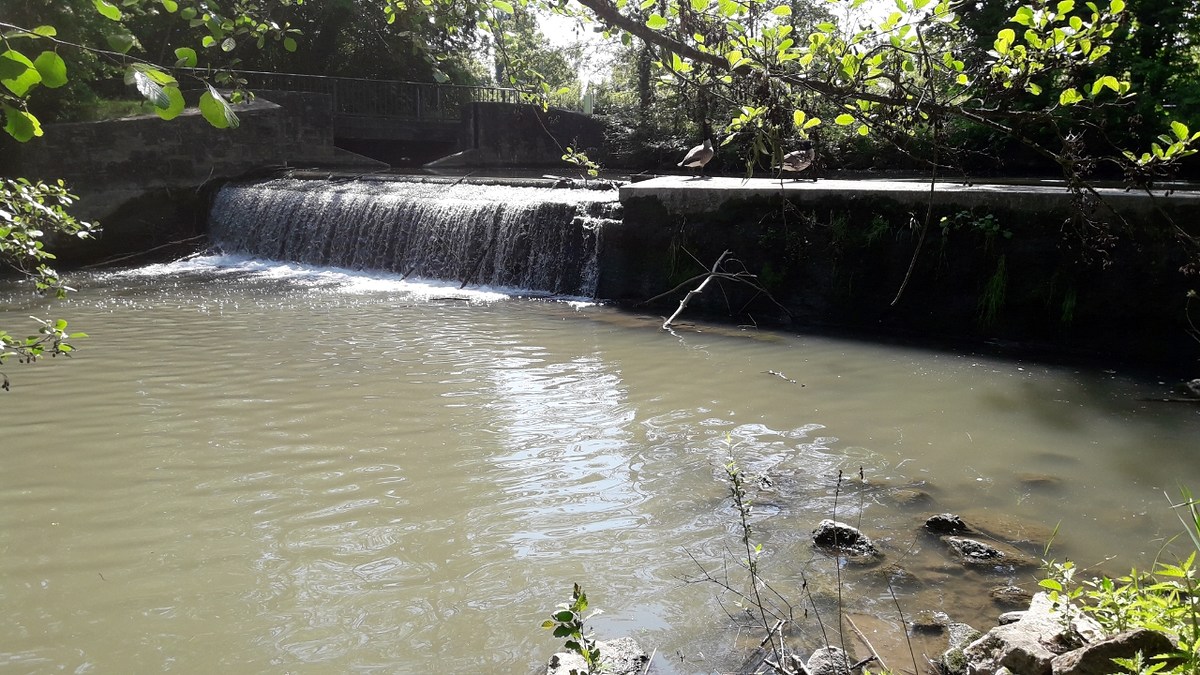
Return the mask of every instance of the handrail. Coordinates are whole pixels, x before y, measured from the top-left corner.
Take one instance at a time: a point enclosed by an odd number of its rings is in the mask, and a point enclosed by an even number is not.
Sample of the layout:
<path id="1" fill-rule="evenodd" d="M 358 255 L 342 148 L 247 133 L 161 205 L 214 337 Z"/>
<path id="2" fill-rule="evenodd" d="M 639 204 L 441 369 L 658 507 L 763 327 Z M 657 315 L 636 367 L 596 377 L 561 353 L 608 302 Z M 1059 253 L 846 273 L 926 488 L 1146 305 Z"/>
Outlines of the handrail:
<path id="1" fill-rule="evenodd" d="M 477 101 L 520 102 L 520 93 L 517 89 L 476 85 L 464 85 L 315 75 L 261 71 L 234 71 L 246 80 L 251 88 L 323 93 L 331 96 L 335 114 L 354 117 L 380 117 L 432 121 L 452 121 L 461 119 L 465 105 Z"/>

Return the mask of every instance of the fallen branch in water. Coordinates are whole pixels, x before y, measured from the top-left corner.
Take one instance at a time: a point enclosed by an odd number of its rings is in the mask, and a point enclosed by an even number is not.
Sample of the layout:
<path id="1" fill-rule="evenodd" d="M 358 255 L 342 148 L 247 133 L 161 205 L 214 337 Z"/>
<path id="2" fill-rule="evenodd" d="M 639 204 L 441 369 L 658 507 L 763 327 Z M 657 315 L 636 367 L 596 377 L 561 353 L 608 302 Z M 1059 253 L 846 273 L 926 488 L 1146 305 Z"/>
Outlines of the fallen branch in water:
<path id="1" fill-rule="evenodd" d="M 661 294 L 639 304 L 647 304 L 681 289 L 685 285 L 703 277 L 703 281 L 695 288 L 687 293 L 681 301 L 677 309 L 662 325 L 662 330 L 669 330 L 672 324 L 688 305 L 693 297 L 703 292 L 708 283 L 714 279 L 723 279 L 747 284 L 757 292 L 763 294 L 777 306 L 790 316 L 790 312 L 772 296 L 767 290 L 757 283 L 757 276 L 746 271 L 743 264 L 742 271 L 734 272 L 723 271 L 722 266 L 728 257 L 732 255 L 732 251 L 725 250 L 713 265 L 707 274 L 696 276 L 666 293 Z"/>
<path id="2" fill-rule="evenodd" d="M 687 293 L 676 310 L 662 325 L 662 330 L 668 330 L 674 321 L 682 312 L 687 306 L 693 296 L 700 294 L 711 280 L 715 277 L 719 276 L 719 270 L 722 263 L 732 252 L 726 249 L 714 264 L 709 273 L 699 286 Z"/>

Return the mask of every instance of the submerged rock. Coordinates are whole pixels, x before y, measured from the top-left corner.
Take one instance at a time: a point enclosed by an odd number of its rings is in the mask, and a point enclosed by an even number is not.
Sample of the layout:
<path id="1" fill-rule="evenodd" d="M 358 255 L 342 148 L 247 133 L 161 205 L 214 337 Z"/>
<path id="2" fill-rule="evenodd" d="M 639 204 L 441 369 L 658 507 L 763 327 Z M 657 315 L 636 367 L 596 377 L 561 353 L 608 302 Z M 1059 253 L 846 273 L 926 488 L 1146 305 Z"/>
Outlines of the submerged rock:
<path id="1" fill-rule="evenodd" d="M 1004 586 L 997 586 L 990 589 L 989 594 L 995 604 L 1005 607 L 1026 607 L 1033 597 L 1030 592 L 1017 586 L 1009 585 Z"/>
<path id="2" fill-rule="evenodd" d="M 874 558 L 879 555 L 879 551 L 868 537 L 856 528 L 844 523 L 824 518 L 813 531 L 813 540 L 816 545 L 858 558 Z"/>
<path id="3" fill-rule="evenodd" d="M 969 528 L 966 524 L 958 515 L 947 513 L 943 513 L 929 517 L 926 521 L 924 526 L 927 531 L 939 534 L 947 534 L 968 532 Z"/>
<path id="4" fill-rule="evenodd" d="M 1002 567 L 1010 569 L 1030 567 L 1037 567 L 1037 562 L 1026 556 L 1014 549 L 1003 550 L 997 546 L 966 537 L 946 536 L 941 539 L 954 552 L 960 563 L 970 567 Z"/>
<path id="5" fill-rule="evenodd" d="M 645 651 L 631 638 L 624 637 L 608 641 L 598 641 L 597 645 L 600 651 L 600 671 L 608 675 L 639 675 L 644 671 L 649 658 Z M 546 675 L 569 675 L 573 670 L 579 673 L 587 673 L 587 666 L 583 658 L 573 653 L 562 652 L 553 654 L 547 666 Z"/>

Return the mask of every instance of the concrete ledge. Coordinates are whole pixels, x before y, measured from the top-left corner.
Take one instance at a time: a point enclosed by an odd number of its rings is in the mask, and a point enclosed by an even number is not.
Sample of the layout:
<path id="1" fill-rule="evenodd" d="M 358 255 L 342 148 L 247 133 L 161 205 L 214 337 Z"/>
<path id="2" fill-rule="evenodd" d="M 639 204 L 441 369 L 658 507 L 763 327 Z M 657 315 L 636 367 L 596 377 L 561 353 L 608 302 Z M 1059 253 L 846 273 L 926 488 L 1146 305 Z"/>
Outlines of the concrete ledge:
<path id="1" fill-rule="evenodd" d="M 623 186 L 620 191 L 621 202 L 642 198 L 652 198 L 661 202 L 668 212 L 675 214 L 710 213 L 731 200 L 759 200 L 785 197 L 792 202 L 817 201 L 828 197 L 889 199 L 902 204 L 926 204 L 930 194 L 930 182 L 917 180 L 839 180 L 795 181 L 764 178 L 661 176 L 653 179 Z M 1058 210 L 1070 207 L 1071 193 L 1060 183 L 1048 182 L 1031 184 L 971 184 L 940 182 L 935 185 L 933 200 L 935 205 L 956 205 L 964 209 L 993 207 L 1022 212 Z M 1123 213 L 1148 212 L 1157 207 L 1200 209 L 1200 191 L 1156 191 L 1152 197 L 1146 194 L 1115 188 L 1100 188 L 1096 191 L 1109 206 Z"/>

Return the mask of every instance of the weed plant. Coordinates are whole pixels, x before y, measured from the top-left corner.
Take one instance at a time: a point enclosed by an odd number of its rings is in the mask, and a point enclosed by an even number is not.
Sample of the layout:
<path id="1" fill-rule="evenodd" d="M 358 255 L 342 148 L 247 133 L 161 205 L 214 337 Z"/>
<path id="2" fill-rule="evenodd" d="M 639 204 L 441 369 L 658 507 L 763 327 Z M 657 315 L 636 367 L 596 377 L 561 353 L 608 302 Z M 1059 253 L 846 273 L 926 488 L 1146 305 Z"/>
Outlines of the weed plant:
<path id="1" fill-rule="evenodd" d="M 1183 502 L 1173 505 L 1193 546 L 1185 559 L 1173 564 L 1158 559 L 1149 573 L 1132 570 L 1129 574 L 1115 578 L 1104 576 L 1083 580 L 1076 580 L 1077 567 L 1071 562 L 1047 561 L 1048 578 L 1039 583 L 1049 591 L 1050 599 L 1066 621 L 1079 614 L 1093 617 L 1110 635 L 1138 629 L 1149 629 L 1165 634 L 1176 644 L 1176 651 L 1166 654 L 1140 654 L 1133 658 L 1114 659 L 1114 672 L 1127 672 L 1139 675 L 1160 674 L 1200 674 L 1200 583 L 1197 579 L 1196 559 L 1200 549 L 1200 505 L 1187 489 L 1183 489 Z"/>

